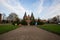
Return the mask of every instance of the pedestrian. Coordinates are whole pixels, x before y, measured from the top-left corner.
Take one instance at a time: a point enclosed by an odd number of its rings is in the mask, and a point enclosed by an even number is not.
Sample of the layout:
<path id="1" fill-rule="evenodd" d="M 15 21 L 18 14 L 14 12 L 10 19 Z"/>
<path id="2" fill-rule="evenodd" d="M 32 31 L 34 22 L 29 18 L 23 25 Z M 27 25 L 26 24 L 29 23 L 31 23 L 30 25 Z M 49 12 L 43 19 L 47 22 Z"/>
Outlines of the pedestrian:
<path id="1" fill-rule="evenodd" d="M 37 26 L 37 22 L 35 22 L 35 26 Z"/>

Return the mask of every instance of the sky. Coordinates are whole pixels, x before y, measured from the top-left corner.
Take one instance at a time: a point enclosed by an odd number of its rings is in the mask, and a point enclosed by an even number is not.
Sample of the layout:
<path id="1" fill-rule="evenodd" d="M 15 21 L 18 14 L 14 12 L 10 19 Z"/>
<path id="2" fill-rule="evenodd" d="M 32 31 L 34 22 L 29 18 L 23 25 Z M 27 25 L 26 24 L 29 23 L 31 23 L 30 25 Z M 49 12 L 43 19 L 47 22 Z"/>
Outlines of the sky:
<path id="1" fill-rule="evenodd" d="M 35 18 L 46 19 L 52 18 L 53 17 L 57 15 L 60 15 L 60 0 L 0 0 L 0 13 L 5 14 L 6 14 L 7 17 L 10 13 L 15 13 L 20 17 L 18 18 L 23 18 L 23 16 L 25 13 L 26 11 L 27 15 L 31 15 L 32 11 L 33 13 Z"/>

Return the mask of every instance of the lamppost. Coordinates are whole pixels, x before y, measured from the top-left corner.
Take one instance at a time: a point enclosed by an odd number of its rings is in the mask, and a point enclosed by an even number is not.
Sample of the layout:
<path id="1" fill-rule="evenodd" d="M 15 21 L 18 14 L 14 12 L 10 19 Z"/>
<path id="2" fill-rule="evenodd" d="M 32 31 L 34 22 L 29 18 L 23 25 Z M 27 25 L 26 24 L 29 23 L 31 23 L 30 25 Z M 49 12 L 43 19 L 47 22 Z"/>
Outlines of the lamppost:
<path id="1" fill-rule="evenodd" d="M 0 14 L 0 24 L 2 19 L 2 14 Z"/>

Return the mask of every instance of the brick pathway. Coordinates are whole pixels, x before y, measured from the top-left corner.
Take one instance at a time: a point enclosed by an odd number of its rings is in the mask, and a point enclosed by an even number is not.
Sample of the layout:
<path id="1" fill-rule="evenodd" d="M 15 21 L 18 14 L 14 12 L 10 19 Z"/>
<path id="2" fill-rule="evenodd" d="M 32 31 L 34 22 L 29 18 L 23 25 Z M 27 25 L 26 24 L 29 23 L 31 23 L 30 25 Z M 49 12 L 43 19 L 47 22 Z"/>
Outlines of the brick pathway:
<path id="1" fill-rule="evenodd" d="M 60 40 L 60 36 L 57 35 L 49 32 L 41 29 L 34 26 L 23 26 L 21 27 L 7 33 L 0 35 L 0 40 Z"/>

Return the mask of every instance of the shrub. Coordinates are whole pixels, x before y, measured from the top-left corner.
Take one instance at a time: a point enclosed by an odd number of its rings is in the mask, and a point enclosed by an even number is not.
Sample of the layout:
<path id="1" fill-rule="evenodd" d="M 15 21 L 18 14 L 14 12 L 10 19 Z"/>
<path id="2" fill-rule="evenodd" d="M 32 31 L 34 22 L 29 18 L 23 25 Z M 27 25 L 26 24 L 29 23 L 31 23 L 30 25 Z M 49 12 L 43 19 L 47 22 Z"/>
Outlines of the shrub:
<path id="1" fill-rule="evenodd" d="M 38 25 L 43 25 L 45 23 L 43 22 L 37 22 Z"/>
<path id="2" fill-rule="evenodd" d="M 35 20 L 32 20 L 30 23 L 30 25 L 35 25 Z"/>
<path id="3" fill-rule="evenodd" d="M 23 25 L 27 25 L 27 22 L 24 20 L 22 20 L 21 23 Z"/>
<path id="4" fill-rule="evenodd" d="M 16 25 L 14 24 L 18 25 L 22 22 L 16 21 L 15 21 L 11 23 L 14 25 Z"/>

